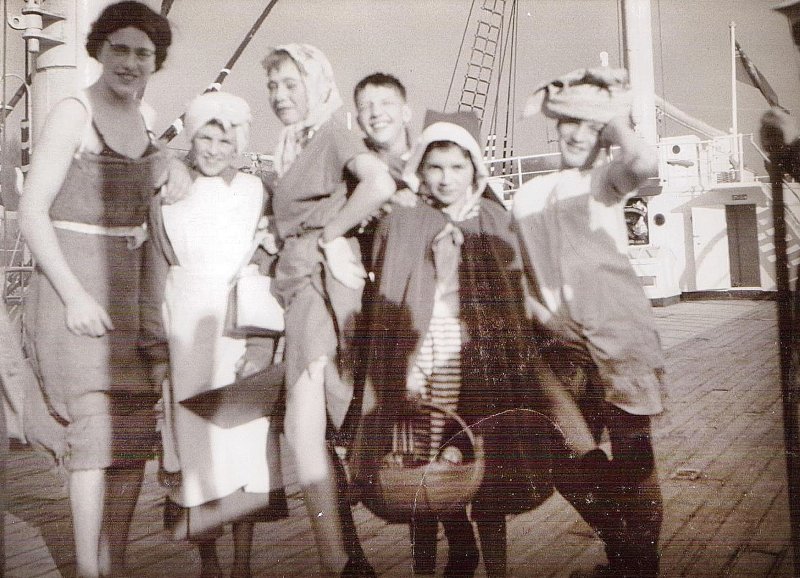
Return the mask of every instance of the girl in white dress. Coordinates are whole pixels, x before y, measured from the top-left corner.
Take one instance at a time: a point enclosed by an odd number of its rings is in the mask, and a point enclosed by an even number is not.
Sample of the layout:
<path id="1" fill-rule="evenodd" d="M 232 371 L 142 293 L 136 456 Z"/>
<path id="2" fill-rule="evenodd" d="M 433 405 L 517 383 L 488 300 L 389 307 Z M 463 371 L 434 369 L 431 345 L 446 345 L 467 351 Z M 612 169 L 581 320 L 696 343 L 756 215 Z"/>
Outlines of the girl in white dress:
<path id="1" fill-rule="evenodd" d="M 156 244 L 161 246 L 162 262 L 169 265 L 164 285 L 163 326 L 169 349 L 169 377 L 164 389 L 165 422 L 162 427 L 164 469 L 168 472 L 180 472 L 180 483 L 170 490 L 169 499 L 177 505 L 190 509 L 221 498 L 252 500 L 251 493 L 262 494 L 267 505 L 270 482 L 267 454 L 269 419 L 265 417 L 231 428 L 221 428 L 179 404 L 198 393 L 232 383 L 237 378 L 237 363 L 245 352 L 245 339 L 226 335 L 225 322 L 231 283 L 249 252 L 264 211 L 265 193 L 260 178 L 233 169 L 232 162 L 246 144 L 250 119 L 249 105 L 241 98 L 219 91 L 197 97 L 188 107 L 185 119 L 187 136 L 191 139 L 191 157 L 196 174 L 189 196 L 178 202 L 158 207 L 152 220 Z M 249 560 L 253 529 L 253 517 L 232 519 L 235 546 L 233 576 L 249 576 Z M 199 546 L 203 576 L 220 576 L 215 543 L 219 528 L 202 536 L 190 536 Z"/>

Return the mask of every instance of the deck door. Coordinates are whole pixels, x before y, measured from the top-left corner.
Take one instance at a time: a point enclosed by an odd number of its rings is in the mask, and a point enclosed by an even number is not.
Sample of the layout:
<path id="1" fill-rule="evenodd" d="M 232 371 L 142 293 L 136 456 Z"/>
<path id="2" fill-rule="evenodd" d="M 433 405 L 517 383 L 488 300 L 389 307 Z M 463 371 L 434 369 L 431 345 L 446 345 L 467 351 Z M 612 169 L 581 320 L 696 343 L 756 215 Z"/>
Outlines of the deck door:
<path id="1" fill-rule="evenodd" d="M 715 207 L 692 207 L 691 211 L 692 219 L 693 245 L 695 269 L 696 290 L 704 290 L 727 289 L 731 288 L 731 279 L 729 261 L 729 247 L 727 229 L 726 211 L 724 205 Z"/>
<path id="2" fill-rule="evenodd" d="M 757 230 L 756 208 L 755 204 L 727 205 L 726 207 L 731 281 L 731 287 L 761 287 Z"/>

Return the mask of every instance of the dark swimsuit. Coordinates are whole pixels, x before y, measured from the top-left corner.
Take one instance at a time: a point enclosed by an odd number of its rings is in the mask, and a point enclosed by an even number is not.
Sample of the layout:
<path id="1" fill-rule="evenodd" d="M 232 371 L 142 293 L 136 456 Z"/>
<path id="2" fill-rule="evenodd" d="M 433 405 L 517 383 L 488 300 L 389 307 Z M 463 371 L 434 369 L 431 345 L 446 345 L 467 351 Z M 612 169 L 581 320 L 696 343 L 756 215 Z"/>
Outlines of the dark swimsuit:
<path id="1" fill-rule="evenodd" d="M 49 213 L 65 261 L 83 287 L 110 316 L 115 329 L 98 338 L 72 334 L 66 326 L 63 302 L 48 278 L 37 269 L 26 300 L 26 325 L 35 345 L 34 350 L 43 384 L 53 408 L 67 422 L 66 435 L 69 450 L 64 464 L 71 470 L 94 469 L 138 464 L 150 457 L 155 437 L 155 425 L 147 366 L 139 351 L 140 307 L 143 249 L 129 247 L 127 237 L 110 234 L 115 228 L 135 229 L 146 223 L 150 202 L 160 177 L 165 169 L 168 156 L 153 139 L 141 157 L 130 158 L 110 148 L 92 120 L 92 126 L 102 147 L 100 154 L 81 149 L 75 154 L 62 184 L 50 207 Z M 56 223 L 70 223 L 72 227 L 60 227 Z"/>

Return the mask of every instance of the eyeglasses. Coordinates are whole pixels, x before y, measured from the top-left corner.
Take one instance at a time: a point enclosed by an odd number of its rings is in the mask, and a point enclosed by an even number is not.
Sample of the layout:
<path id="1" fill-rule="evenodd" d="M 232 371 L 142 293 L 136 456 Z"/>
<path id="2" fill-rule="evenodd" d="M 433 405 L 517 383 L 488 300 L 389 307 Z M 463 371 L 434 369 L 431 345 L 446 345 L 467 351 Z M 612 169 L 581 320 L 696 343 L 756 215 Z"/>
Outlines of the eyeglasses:
<path id="1" fill-rule="evenodd" d="M 135 54 L 138 61 L 144 62 L 154 57 L 156 52 L 153 50 L 145 48 L 133 48 L 125 44 L 116 44 L 107 39 L 105 41 L 110 48 L 113 55 L 122 58 L 128 58 L 131 53 Z"/>

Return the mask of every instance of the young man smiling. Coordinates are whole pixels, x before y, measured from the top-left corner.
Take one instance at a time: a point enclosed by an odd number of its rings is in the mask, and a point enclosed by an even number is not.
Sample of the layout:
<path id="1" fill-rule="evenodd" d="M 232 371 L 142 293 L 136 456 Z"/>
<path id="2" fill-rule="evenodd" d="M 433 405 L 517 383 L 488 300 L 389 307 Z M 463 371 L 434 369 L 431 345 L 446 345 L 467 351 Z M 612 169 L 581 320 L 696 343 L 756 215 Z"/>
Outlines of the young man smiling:
<path id="1" fill-rule="evenodd" d="M 357 112 L 357 122 L 364 133 L 367 146 L 389 165 L 395 176 L 399 177 L 410 153 L 410 141 L 408 127 L 412 117 L 412 113 L 406 99 L 406 89 L 399 79 L 389 74 L 378 72 L 361 79 L 354 89 L 354 101 Z"/>
<path id="2" fill-rule="evenodd" d="M 362 224 L 359 237 L 365 267 L 370 262 L 373 233 L 377 220 L 383 215 L 391 211 L 393 205 L 411 207 L 415 205 L 417 200 L 416 194 L 405 186 L 402 175 L 411 152 L 411 141 L 408 128 L 412 115 L 411 110 L 407 103 L 406 89 L 400 80 L 392 75 L 380 72 L 376 72 L 361 79 L 354 88 L 354 102 L 357 112 L 357 121 L 365 136 L 364 142 L 371 151 L 388 166 L 389 170 L 397 185 L 397 190 L 390 200 L 370 219 Z"/>
<path id="3" fill-rule="evenodd" d="M 623 208 L 627 196 L 658 171 L 655 150 L 639 139 L 630 125 L 630 93 L 625 70 L 593 69 L 574 71 L 538 89 L 529 102 L 525 115 L 541 112 L 556 120 L 563 170 L 530 180 L 515 194 L 513 211 L 525 267 L 526 308 L 530 317 L 553 333 L 551 364 L 563 383 L 546 389 L 550 416 L 565 435 L 555 473 L 557 488 L 593 528 L 605 544 L 609 565 L 596 568 L 595 575 L 629 578 L 656 578 L 659 565 L 658 545 L 662 516 L 662 503 L 651 438 L 650 416 L 662 412 L 663 356 L 648 301 L 627 257 L 627 233 Z M 598 445 L 604 430 L 610 435 L 612 459 Z M 604 148 L 619 147 L 610 160 Z"/>

